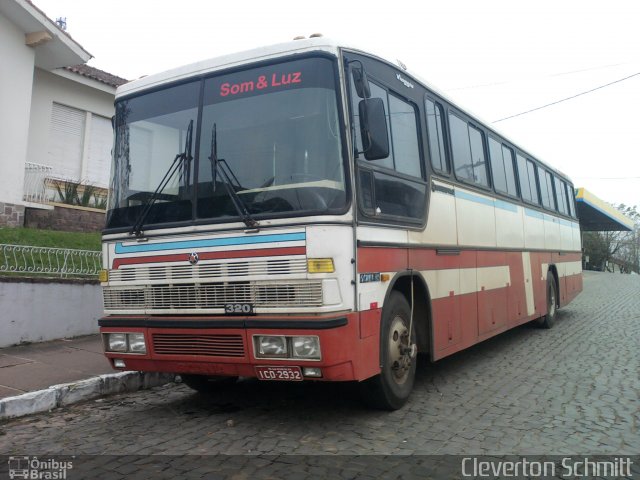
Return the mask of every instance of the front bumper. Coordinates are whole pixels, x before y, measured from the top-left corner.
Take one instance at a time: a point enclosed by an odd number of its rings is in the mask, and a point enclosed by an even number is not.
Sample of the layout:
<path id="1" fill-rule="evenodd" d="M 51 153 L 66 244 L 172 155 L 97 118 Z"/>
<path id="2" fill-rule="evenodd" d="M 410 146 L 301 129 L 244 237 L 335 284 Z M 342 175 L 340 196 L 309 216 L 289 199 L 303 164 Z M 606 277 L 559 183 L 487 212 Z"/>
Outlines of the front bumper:
<path id="1" fill-rule="evenodd" d="M 112 365 L 115 359 L 123 360 L 126 366 L 117 370 L 129 370 L 224 376 L 256 377 L 255 366 L 284 366 L 313 367 L 322 369 L 322 377 L 316 380 L 335 381 L 363 380 L 379 373 L 379 310 L 335 316 L 305 317 L 256 317 L 123 316 L 119 315 L 103 317 L 99 322 L 101 333 L 116 333 L 140 332 L 144 334 L 148 352 L 144 354 L 105 352 Z M 322 358 L 315 360 L 256 358 L 252 340 L 255 335 L 319 336 Z"/>

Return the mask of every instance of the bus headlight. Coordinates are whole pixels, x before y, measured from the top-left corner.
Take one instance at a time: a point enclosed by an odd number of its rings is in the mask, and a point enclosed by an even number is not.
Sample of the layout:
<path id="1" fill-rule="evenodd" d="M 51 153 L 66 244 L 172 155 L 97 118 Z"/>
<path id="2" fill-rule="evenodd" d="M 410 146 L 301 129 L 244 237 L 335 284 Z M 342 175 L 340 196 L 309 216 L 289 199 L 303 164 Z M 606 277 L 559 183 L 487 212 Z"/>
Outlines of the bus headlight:
<path id="1" fill-rule="evenodd" d="M 266 357 L 287 357 L 287 344 L 286 337 L 282 336 L 258 336 L 257 339 L 258 355 Z"/>
<path id="2" fill-rule="evenodd" d="M 136 332 L 134 333 L 104 333 L 105 343 L 105 350 L 108 352 L 115 352 L 139 354 L 147 354 L 145 338 L 143 332 Z"/>
<path id="3" fill-rule="evenodd" d="M 307 359 L 320 359 L 320 346 L 318 337 L 314 336 L 300 336 L 298 337 L 292 337 L 292 355 L 294 358 Z"/>
<path id="4" fill-rule="evenodd" d="M 127 341 L 125 333 L 111 333 L 107 335 L 107 350 L 114 352 L 127 352 Z"/>
<path id="5" fill-rule="evenodd" d="M 144 335 L 143 333 L 129 333 L 128 336 L 128 348 L 131 353 L 139 353 L 143 354 L 146 353 L 146 345 Z"/>

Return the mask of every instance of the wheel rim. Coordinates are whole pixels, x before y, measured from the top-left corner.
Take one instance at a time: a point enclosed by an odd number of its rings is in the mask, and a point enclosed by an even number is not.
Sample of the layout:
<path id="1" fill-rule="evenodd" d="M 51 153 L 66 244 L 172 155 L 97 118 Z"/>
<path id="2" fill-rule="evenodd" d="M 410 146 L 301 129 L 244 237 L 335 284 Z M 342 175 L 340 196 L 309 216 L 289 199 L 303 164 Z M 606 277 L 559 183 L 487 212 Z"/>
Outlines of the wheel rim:
<path id="1" fill-rule="evenodd" d="M 555 289 L 550 285 L 548 290 L 548 296 L 549 300 L 548 311 L 550 316 L 552 317 L 555 315 L 556 307 Z"/>
<path id="2" fill-rule="evenodd" d="M 396 384 L 404 384 L 408 379 L 412 364 L 411 357 L 411 351 L 409 337 L 409 331 L 405 321 L 401 316 L 397 316 L 392 320 L 389 332 L 389 363 L 392 377 Z"/>

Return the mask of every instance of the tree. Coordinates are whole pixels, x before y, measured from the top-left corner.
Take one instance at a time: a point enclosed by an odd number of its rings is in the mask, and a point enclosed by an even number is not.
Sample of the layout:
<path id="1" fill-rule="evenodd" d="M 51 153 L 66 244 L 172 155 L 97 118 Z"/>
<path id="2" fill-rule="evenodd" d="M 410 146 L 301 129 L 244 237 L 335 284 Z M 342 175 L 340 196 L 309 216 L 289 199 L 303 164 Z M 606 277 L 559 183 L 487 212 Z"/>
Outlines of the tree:
<path id="1" fill-rule="evenodd" d="M 640 274 L 640 214 L 636 206 L 628 206 L 621 204 L 614 207 L 634 222 L 634 227 L 632 231 L 621 231 L 585 232 L 583 239 L 584 254 L 589 257 L 589 265 L 598 270 L 613 271 L 614 264 L 619 265 L 622 271 L 628 273 L 632 271 Z"/>

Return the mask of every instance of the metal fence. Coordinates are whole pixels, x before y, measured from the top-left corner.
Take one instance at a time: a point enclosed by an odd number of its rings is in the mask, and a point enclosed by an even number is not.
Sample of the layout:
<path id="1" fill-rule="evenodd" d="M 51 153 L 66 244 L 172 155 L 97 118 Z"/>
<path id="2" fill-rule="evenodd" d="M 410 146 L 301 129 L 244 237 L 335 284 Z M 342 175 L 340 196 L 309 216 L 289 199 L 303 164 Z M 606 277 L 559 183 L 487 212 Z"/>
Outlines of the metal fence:
<path id="1" fill-rule="evenodd" d="M 16 245 L 0 244 L 0 274 L 25 274 L 62 277 L 79 277 L 86 278 L 97 277 L 101 267 L 101 251 L 96 251 L 56 248 Z"/>
<path id="2" fill-rule="evenodd" d="M 25 162 L 24 191 L 24 200 L 27 201 L 37 203 L 45 203 L 48 201 L 46 183 L 47 178 L 51 177 L 53 170 L 54 169 L 50 166 L 29 162 Z"/>

